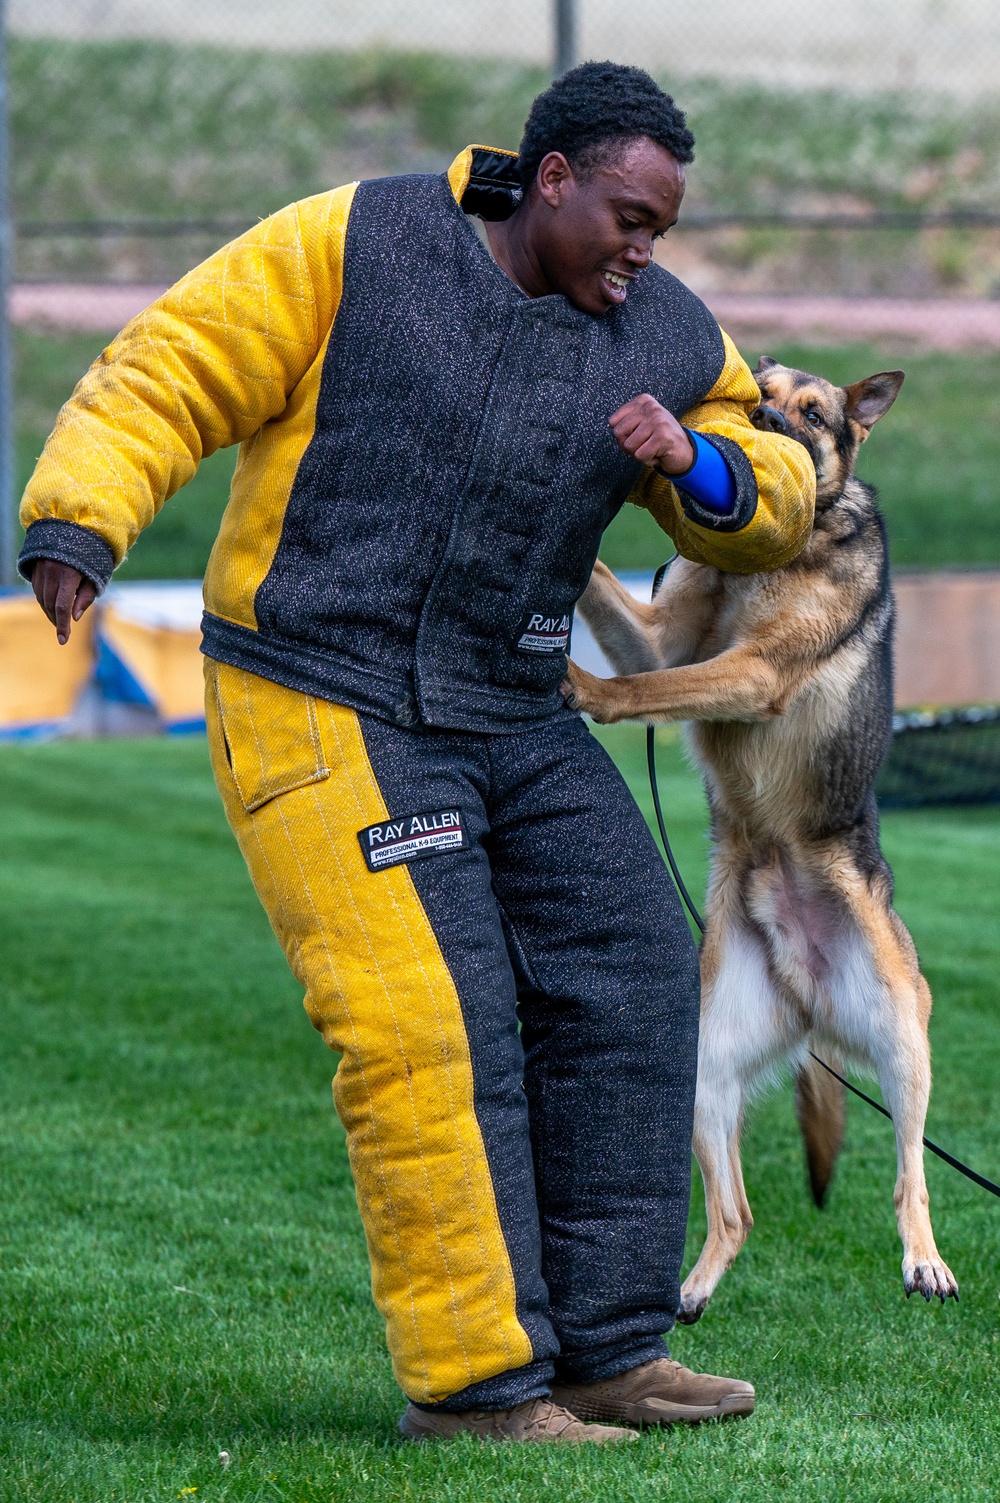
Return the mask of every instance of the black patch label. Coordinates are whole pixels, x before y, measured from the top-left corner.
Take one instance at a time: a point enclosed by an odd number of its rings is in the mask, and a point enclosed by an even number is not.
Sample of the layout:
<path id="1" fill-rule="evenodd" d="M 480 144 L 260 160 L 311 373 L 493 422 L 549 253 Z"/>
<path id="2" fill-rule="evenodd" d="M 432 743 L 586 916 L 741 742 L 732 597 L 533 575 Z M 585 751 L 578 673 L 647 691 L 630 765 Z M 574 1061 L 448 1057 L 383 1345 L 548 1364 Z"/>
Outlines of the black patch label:
<path id="1" fill-rule="evenodd" d="M 466 848 L 467 843 L 460 809 L 451 808 L 429 812 L 407 815 L 367 827 L 357 833 L 369 871 L 376 872 L 395 865 Z"/>
<path id="2" fill-rule="evenodd" d="M 552 615 L 542 612 L 528 612 L 522 617 L 518 629 L 517 651 L 545 654 L 564 653 L 568 647 L 571 625 L 571 615 L 564 613 Z"/>

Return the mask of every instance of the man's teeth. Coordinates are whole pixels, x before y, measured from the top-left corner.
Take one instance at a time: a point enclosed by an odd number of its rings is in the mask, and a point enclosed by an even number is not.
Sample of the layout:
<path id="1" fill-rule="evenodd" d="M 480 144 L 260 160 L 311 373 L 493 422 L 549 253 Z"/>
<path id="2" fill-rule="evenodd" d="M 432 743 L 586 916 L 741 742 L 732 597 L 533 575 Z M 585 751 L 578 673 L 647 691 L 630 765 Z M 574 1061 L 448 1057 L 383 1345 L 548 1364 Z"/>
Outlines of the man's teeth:
<path id="1" fill-rule="evenodd" d="M 605 279 L 614 286 L 622 290 L 627 289 L 628 279 L 620 275 L 605 271 L 604 274 Z"/>

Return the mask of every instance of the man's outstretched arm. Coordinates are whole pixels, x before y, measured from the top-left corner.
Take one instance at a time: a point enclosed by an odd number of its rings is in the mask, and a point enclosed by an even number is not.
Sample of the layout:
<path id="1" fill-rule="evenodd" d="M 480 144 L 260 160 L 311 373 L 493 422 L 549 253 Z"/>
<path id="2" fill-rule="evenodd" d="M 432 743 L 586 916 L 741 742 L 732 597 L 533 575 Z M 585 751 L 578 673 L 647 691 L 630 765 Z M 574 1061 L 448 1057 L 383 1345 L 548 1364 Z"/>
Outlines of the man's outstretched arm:
<path id="1" fill-rule="evenodd" d="M 284 410 L 290 394 L 316 358 L 337 311 L 342 283 L 342 252 L 354 185 L 288 207 L 205 261 L 129 325 L 84 376 L 60 414 L 22 500 L 21 519 L 27 533 L 18 563 L 62 642 L 166 499 L 190 479 L 205 455 L 248 438 Z"/>

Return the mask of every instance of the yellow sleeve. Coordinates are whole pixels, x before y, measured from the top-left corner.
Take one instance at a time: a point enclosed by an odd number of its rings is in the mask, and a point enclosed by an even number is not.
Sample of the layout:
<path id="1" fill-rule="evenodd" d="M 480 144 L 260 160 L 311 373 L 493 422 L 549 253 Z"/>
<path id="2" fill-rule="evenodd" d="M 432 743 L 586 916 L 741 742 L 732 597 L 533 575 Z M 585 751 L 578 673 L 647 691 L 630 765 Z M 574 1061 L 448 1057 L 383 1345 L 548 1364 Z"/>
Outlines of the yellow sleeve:
<path id="1" fill-rule="evenodd" d="M 88 529 L 105 539 L 117 565 L 166 500 L 191 478 L 203 456 L 248 438 L 283 410 L 292 391 L 311 365 L 335 317 L 341 294 L 346 227 L 356 184 L 293 204 L 266 220 L 198 266 L 128 326 L 85 374 L 59 415 L 22 500 L 21 521 L 25 528 L 39 521 L 67 521 Z"/>
<path id="2" fill-rule="evenodd" d="M 810 536 L 814 512 L 816 480 L 812 462 L 805 448 L 786 436 L 757 431 L 748 416 L 760 402 L 760 393 L 750 370 L 731 339 L 724 333 L 725 363 L 719 379 L 704 399 L 682 417 L 684 426 L 703 433 L 722 437 L 737 443 L 748 458 L 756 480 L 757 504 L 750 521 L 736 530 L 701 525 L 686 514 L 676 487 L 652 470 L 647 470 L 627 499 L 647 510 L 673 541 L 681 556 L 734 573 L 752 573 L 777 568 L 793 559 Z"/>

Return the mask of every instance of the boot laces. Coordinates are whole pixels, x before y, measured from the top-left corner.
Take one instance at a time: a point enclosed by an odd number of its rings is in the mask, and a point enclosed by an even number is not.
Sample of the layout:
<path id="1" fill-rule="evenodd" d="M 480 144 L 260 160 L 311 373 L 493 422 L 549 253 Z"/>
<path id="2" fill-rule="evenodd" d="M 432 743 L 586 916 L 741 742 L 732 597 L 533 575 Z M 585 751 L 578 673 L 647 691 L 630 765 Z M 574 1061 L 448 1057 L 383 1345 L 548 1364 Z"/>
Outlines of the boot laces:
<path id="1" fill-rule="evenodd" d="M 667 1370 L 675 1375 L 686 1370 L 680 1362 L 675 1359 L 668 1357 L 654 1359 L 650 1366 L 662 1370 Z"/>
<path id="2" fill-rule="evenodd" d="M 525 1414 L 524 1437 L 529 1440 L 541 1436 L 559 1436 L 569 1428 L 579 1423 L 578 1418 L 567 1409 L 552 1402 L 552 1400 L 539 1398 L 531 1402 Z"/>

